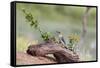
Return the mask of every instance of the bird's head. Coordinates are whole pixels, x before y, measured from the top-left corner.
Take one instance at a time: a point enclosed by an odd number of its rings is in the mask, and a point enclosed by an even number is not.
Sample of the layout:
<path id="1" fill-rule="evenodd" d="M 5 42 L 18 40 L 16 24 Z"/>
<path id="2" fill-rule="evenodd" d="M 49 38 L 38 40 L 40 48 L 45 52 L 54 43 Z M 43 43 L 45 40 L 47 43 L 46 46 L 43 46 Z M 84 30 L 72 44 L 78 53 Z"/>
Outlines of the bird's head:
<path id="1" fill-rule="evenodd" d="M 61 32 L 60 31 L 56 31 L 56 33 L 61 34 Z"/>

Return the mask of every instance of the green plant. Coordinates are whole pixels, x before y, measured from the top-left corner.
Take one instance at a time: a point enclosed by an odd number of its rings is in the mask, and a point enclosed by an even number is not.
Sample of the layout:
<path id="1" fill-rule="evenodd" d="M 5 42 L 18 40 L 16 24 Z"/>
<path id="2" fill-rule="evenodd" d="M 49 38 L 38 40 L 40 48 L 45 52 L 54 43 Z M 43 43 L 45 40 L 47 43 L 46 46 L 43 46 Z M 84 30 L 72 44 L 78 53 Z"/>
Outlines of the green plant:
<path id="1" fill-rule="evenodd" d="M 79 42 L 80 38 L 79 36 L 75 34 L 72 34 L 68 36 L 69 41 L 68 45 L 69 49 L 74 50 L 74 48 L 77 44 Z"/>
<path id="2" fill-rule="evenodd" d="M 40 29 L 38 21 L 34 19 L 33 15 L 32 14 L 32 13 L 25 12 L 27 11 L 24 9 L 22 10 L 25 15 L 25 17 L 28 23 L 30 23 L 30 26 L 33 27 L 40 32 L 41 36 L 44 41 L 46 41 L 50 40 L 50 39 L 55 37 L 53 36 L 52 35 L 50 32 L 44 32 Z M 52 39 L 53 40 L 55 39 Z"/>

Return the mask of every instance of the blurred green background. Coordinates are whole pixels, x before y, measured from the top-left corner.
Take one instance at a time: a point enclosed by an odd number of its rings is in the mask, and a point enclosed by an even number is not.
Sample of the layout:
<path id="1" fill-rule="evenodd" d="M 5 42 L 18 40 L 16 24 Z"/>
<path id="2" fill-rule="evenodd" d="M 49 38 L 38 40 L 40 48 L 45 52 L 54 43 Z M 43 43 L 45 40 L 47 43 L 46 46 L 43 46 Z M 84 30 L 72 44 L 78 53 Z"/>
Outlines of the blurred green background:
<path id="1" fill-rule="evenodd" d="M 21 51 L 24 52 L 26 51 L 27 47 L 31 44 L 35 44 L 43 42 L 40 36 L 40 33 L 36 30 L 35 29 L 30 27 L 29 23 L 26 21 L 24 13 L 23 14 L 22 9 L 26 9 L 26 11 L 31 12 L 35 19 L 38 20 L 40 26 L 43 31 L 48 31 L 52 33 L 56 36 L 56 31 L 59 31 L 63 33 L 61 34 L 63 34 L 66 41 L 66 43 L 68 39 L 68 35 L 73 34 L 71 33 L 76 33 L 80 36 L 81 36 L 82 30 L 82 16 L 84 15 L 86 8 L 87 7 L 73 6 L 68 6 L 56 5 L 36 4 L 21 3 L 17 3 L 16 8 L 16 22 L 17 28 L 16 26 L 17 37 L 16 42 L 17 40 L 17 52 Z M 88 28 L 87 27 L 87 32 L 86 39 L 84 45 L 81 46 L 81 48 L 77 48 L 77 50 L 80 56 L 81 61 L 91 61 L 96 60 L 96 8 L 94 7 L 92 7 L 89 12 L 89 14 L 87 26 Z"/>

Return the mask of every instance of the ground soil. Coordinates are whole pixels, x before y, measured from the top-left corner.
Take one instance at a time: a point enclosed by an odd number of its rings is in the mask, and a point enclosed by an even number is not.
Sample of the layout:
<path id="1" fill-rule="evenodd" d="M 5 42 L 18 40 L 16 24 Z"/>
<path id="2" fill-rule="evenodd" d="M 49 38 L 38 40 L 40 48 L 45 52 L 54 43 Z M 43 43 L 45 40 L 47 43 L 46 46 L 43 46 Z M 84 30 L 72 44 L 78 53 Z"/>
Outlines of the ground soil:
<path id="1" fill-rule="evenodd" d="M 27 54 L 28 53 L 21 52 L 17 52 L 16 55 L 17 65 L 23 65 L 36 64 L 44 64 L 57 63 L 55 59 L 54 58 L 49 56 L 43 57 L 32 56 Z"/>

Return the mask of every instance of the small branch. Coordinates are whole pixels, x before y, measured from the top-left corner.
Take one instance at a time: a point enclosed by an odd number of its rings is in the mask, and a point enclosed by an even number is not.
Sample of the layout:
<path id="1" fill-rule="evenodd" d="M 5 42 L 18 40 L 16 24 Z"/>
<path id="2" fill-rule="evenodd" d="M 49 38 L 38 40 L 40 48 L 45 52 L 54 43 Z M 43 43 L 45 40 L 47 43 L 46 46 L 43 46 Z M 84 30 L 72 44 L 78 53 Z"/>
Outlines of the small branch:
<path id="1" fill-rule="evenodd" d="M 84 38 L 87 32 L 87 24 L 88 16 L 90 8 L 91 7 L 86 7 L 86 10 L 83 16 L 82 21 L 83 26 L 82 30 L 83 28 L 82 37 Z"/>

